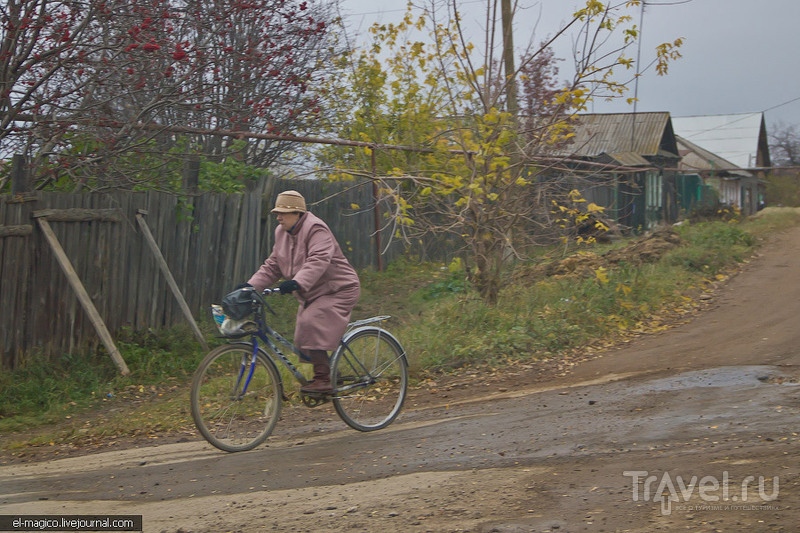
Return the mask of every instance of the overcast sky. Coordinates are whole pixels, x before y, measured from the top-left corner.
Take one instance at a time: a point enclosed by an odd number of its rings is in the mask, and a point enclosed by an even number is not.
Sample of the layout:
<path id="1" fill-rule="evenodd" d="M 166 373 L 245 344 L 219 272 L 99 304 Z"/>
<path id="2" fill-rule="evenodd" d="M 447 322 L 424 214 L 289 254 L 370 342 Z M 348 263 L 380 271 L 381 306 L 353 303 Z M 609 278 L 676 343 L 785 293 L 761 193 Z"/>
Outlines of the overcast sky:
<path id="1" fill-rule="evenodd" d="M 640 77 L 638 111 L 668 111 L 674 116 L 765 112 L 768 131 L 779 121 L 800 126 L 800 0 L 654 0 L 646 3 L 642 28 L 642 65 L 649 63 L 655 56 L 653 49 L 657 44 L 680 37 L 686 38 L 681 49 L 683 57 L 670 66 L 667 77 L 657 76 L 652 68 Z M 527 43 L 535 26 L 536 42 L 560 28 L 579 3 L 574 0 L 519 0 L 520 10 L 515 21 L 515 44 L 523 45 Z M 404 12 L 405 0 L 340 0 L 342 14 L 353 33 L 364 33 L 372 22 L 395 22 Z M 477 21 L 483 18 L 486 0 L 465 0 L 458 3 L 466 19 Z M 594 105 L 594 112 L 633 111 L 632 106 L 599 102 Z M 556 55 L 565 59 L 561 68 L 564 74 L 568 67 L 570 49 L 567 41 L 566 47 L 556 49 Z M 480 25 L 475 22 L 473 41 L 481 39 Z M 635 58 L 636 49 L 628 53 Z"/>

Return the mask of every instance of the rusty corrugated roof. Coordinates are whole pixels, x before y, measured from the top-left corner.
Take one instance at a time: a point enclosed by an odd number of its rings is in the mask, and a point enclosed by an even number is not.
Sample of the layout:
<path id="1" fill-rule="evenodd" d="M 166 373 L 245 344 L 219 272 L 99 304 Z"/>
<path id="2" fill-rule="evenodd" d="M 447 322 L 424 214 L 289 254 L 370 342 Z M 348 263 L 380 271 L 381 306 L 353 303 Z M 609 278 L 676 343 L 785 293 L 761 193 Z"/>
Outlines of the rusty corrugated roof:
<path id="1" fill-rule="evenodd" d="M 635 152 L 619 152 L 608 155 L 615 161 L 621 165 L 634 167 L 637 166 L 650 166 L 651 163 Z"/>
<path id="2" fill-rule="evenodd" d="M 593 157 L 604 153 L 609 154 L 635 153 L 644 156 L 658 156 L 665 135 L 673 136 L 669 112 L 643 112 L 636 113 L 583 114 L 578 116 L 573 130 L 575 135 L 567 150 L 578 156 Z"/>

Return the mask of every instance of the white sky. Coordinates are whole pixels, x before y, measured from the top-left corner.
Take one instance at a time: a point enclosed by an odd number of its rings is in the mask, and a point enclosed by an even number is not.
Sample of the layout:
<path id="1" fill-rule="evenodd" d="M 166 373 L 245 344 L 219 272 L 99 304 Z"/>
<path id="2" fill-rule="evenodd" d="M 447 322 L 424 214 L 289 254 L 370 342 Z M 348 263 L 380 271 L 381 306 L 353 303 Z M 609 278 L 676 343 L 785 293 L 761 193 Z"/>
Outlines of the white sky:
<path id="1" fill-rule="evenodd" d="M 637 111 L 667 111 L 676 116 L 765 112 L 768 133 L 777 122 L 800 125 L 800 0 L 653 0 L 647 1 L 642 28 L 642 64 L 646 65 L 655 58 L 654 48 L 657 44 L 680 37 L 686 38 L 681 49 L 683 57 L 671 65 L 667 77 L 656 76 L 654 67 L 640 76 Z M 521 9 L 515 20 L 515 46 L 526 45 L 536 26 L 536 42 L 560 28 L 579 4 L 577 0 L 518 0 Z M 404 12 L 405 0 L 340 0 L 341 12 L 353 32 L 362 33 L 374 22 L 390 22 L 398 20 Z M 487 0 L 460 0 L 459 5 L 467 20 L 482 20 Z M 633 111 L 630 105 L 596 102 L 593 112 Z M 571 62 L 568 40 L 563 48 L 555 48 L 556 55 L 565 59 L 560 66 L 564 78 Z M 479 24 L 475 23 L 473 41 L 479 41 L 482 35 Z M 636 49 L 631 49 L 627 54 L 635 58 Z"/>

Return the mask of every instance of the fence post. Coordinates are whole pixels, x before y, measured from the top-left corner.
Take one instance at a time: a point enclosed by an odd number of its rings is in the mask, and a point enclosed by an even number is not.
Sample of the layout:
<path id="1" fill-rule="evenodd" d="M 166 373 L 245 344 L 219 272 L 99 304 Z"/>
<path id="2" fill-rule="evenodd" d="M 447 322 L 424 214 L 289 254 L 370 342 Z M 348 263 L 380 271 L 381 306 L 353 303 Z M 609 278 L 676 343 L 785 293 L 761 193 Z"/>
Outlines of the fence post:
<path id="1" fill-rule="evenodd" d="M 199 185 L 200 161 L 198 155 L 190 155 L 185 162 L 183 173 L 184 190 L 190 192 L 197 192 Z"/>
<path id="2" fill-rule="evenodd" d="M 21 193 L 29 192 L 29 188 L 26 157 L 21 154 L 14 154 L 12 160 L 12 166 L 11 195 L 14 196 Z"/>

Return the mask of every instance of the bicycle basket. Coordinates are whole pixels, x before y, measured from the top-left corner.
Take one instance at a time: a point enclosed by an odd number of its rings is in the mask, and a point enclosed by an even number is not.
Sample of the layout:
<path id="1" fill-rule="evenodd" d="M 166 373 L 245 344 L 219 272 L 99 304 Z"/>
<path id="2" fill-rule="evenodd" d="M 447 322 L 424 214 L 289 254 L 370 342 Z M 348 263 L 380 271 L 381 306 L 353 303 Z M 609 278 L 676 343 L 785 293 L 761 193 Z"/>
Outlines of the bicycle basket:
<path id="1" fill-rule="evenodd" d="M 254 296 L 255 292 L 253 288 L 249 287 L 235 290 L 224 297 L 221 302 L 225 315 L 234 320 L 241 320 L 253 314 L 254 310 L 255 300 Z"/>

